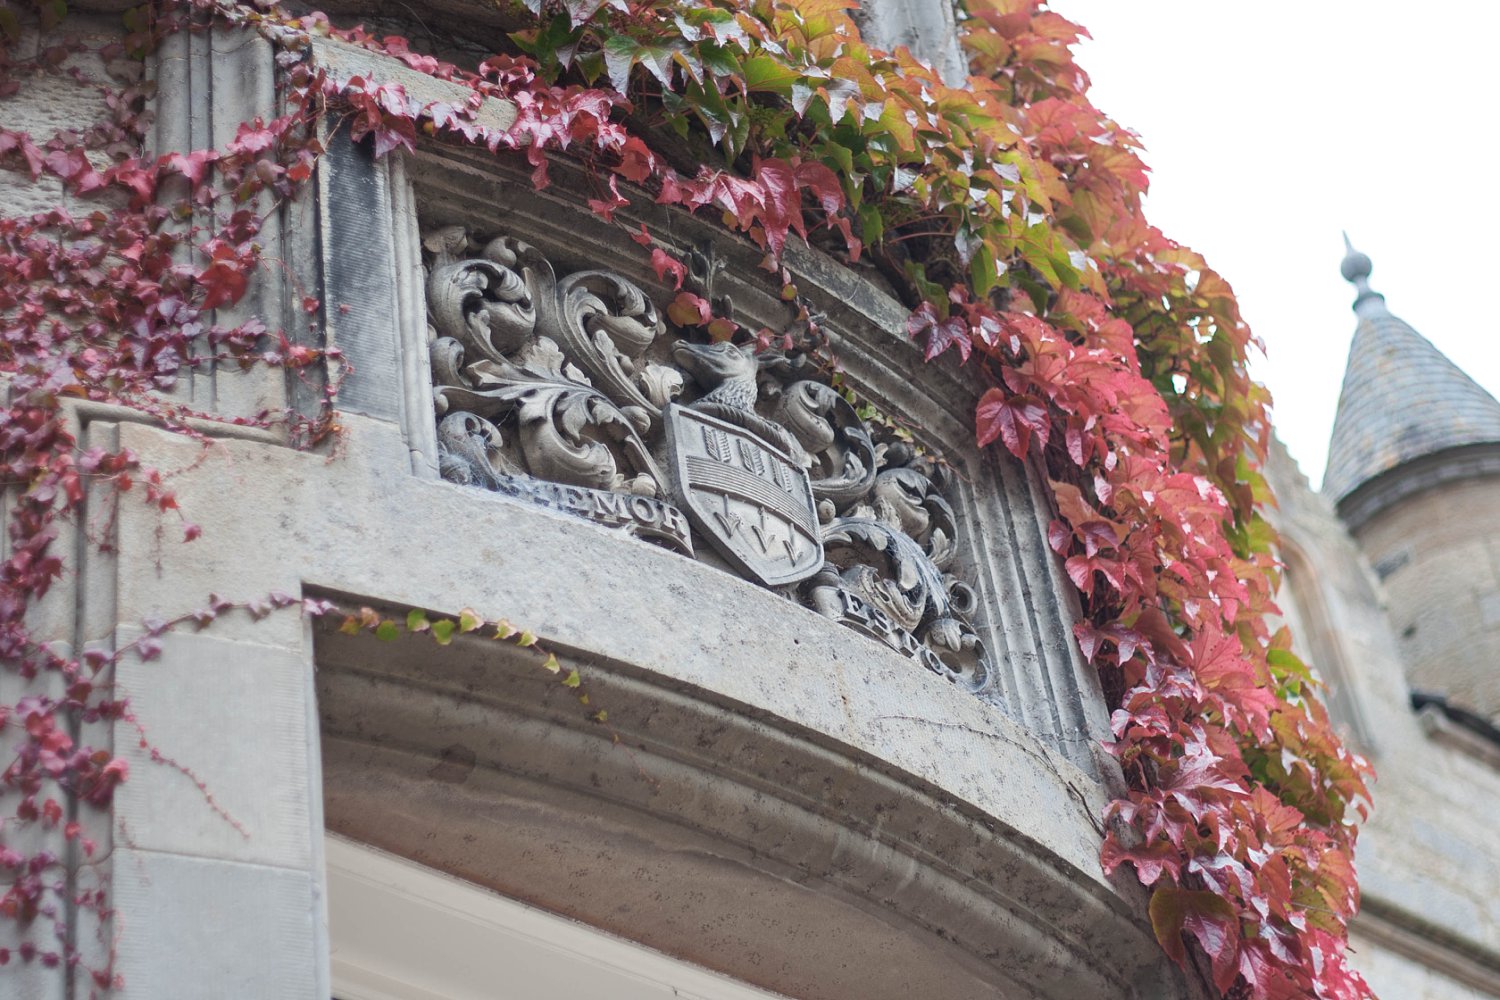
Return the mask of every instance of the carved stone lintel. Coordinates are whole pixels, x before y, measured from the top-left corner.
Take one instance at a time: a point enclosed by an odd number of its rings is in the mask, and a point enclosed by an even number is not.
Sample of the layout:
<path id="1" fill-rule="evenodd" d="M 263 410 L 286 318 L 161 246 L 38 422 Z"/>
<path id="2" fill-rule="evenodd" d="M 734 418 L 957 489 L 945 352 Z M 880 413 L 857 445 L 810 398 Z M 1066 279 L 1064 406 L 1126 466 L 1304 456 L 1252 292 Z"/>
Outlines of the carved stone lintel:
<path id="1" fill-rule="evenodd" d="M 905 443 L 878 436 L 836 389 L 819 380 L 808 357 L 756 353 L 748 346 L 668 338 L 656 307 L 641 289 L 617 274 L 588 269 L 559 277 L 538 251 L 508 236 L 478 242 L 452 226 L 424 240 L 432 255 L 428 286 L 441 472 L 449 480 L 500 493 L 631 533 L 692 557 L 694 532 L 736 572 L 767 587 L 781 588 L 819 612 L 973 691 L 984 687 L 992 673 L 985 645 L 968 620 L 976 606 L 974 591 L 950 572 L 957 550 L 957 520 L 940 487 L 941 473 Z M 723 264 L 707 246 L 690 257 L 693 287 L 710 297 Z M 723 296 L 721 315 L 733 311 Z"/>

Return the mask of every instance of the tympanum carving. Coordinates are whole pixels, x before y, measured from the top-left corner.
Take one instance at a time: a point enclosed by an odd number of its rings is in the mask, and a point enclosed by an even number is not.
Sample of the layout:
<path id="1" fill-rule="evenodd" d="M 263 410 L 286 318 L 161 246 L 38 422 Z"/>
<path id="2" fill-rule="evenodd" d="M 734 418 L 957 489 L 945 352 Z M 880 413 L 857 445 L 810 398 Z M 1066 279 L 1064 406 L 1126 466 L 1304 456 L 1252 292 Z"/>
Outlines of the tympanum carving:
<path id="1" fill-rule="evenodd" d="M 807 357 L 726 342 L 702 343 L 667 331 L 653 301 L 633 282 L 604 270 L 581 270 L 560 277 L 537 250 L 507 235 L 480 242 L 459 226 L 427 234 L 429 330 L 441 473 L 450 481 L 510 495 L 615 528 L 724 566 L 908 656 L 934 672 L 977 691 L 990 679 L 989 654 L 970 620 L 977 604 L 973 590 L 953 574 L 959 529 L 954 509 L 944 495 L 946 471 L 885 430 L 871 427 Z M 692 279 L 707 295 L 721 266 L 707 247 L 692 252 Z M 732 309 L 728 296 L 717 296 L 721 309 Z"/>

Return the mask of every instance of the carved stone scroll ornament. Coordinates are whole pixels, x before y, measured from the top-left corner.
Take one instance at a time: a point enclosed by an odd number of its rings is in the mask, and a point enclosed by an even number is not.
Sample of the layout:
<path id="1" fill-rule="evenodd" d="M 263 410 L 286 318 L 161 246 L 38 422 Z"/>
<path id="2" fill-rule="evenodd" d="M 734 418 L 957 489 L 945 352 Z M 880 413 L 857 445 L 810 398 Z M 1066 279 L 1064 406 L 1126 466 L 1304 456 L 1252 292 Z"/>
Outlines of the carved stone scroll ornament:
<path id="1" fill-rule="evenodd" d="M 537 315 L 530 282 L 515 269 L 520 262 L 519 243 L 502 237 L 489 241 L 475 257 L 464 256 L 470 240 L 462 227 L 448 227 L 429 236 L 424 242 L 434 257 L 426 285 L 427 303 L 431 321 L 445 336 L 457 340 L 472 357 L 502 362 L 508 353 L 521 348 L 530 340 L 536 325 Z M 537 264 L 549 267 L 538 257 Z"/>
<path id="2" fill-rule="evenodd" d="M 490 490 L 616 528 L 693 556 L 695 541 L 709 545 L 720 563 L 904 654 L 931 671 L 977 691 L 991 675 L 988 652 L 970 621 L 977 604 L 973 590 L 951 573 L 957 550 L 957 520 L 941 489 L 941 472 L 901 441 L 881 439 L 838 391 L 819 378 L 810 359 L 725 343 L 702 344 L 667 336 L 654 303 L 635 284 L 610 271 L 582 270 L 560 277 L 535 249 L 506 235 L 479 242 L 460 226 L 427 235 L 429 323 L 441 473 L 448 480 Z M 691 253 L 695 281 L 707 294 L 722 266 L 707 246 Z"/>
<path id="3" fill-rule="evenodd" d="M 790 359 L 778 354 L 762 359 L 761 391 L 773 401 L 775 419 L 794 436 L 808 464 L 813 491 L 821 504 L 839 510 L 865 497 L 874 485 L 876 473 L 876 450 L 869 428 L 837 390 L 802 373 L 807 358 Z"/>
<path id="4" fill-rule="evenodd" d="M 951 506 L 937 492 L 930 478 L 915 469 L 897 466 L 879 472 L 871 498 L 824 528 L 825 565 L 804 588 L 809 603 L 821 613 L 873 637 L 914 658 L 928 669 L 977 691 L 989 676 L 989 660 L 983 641 L 968 620 L 978 604 L 973 589 L 945 570 L 954 558 L 955 523 Z"/>

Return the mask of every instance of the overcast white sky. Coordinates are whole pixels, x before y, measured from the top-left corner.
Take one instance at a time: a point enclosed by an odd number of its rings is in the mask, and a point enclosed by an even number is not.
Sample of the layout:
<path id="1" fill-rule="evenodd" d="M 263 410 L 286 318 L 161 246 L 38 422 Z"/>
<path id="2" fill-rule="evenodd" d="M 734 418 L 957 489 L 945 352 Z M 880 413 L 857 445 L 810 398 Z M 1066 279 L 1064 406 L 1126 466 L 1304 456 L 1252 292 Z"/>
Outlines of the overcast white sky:
<path id="1" fill-rule="evenodd" d="M 1148 216 L 1171 237 L 1198 250 L 1234 285 L 1247 320 L 1268 349 L 1252 368 L 1274 393 L 1276 429 L 1315 486 L 1320 482 L 1354 317 L 1352 287 L 1340 278 L 1341 228 L 1373 259 L 1372 288 L 1385 294 L 1390 307 L 1490 391 L 1500 396 L 1500 306 L 1494 293 L 1500 250 L 1500 1 L 1460 0 L 1414 4 L 1406 0 L 1054 0 L 1051 7 L 1090 30 L 1078 59 L 1094 80 L 1094 104 L 1142 136 L 1153 175 Z"/>

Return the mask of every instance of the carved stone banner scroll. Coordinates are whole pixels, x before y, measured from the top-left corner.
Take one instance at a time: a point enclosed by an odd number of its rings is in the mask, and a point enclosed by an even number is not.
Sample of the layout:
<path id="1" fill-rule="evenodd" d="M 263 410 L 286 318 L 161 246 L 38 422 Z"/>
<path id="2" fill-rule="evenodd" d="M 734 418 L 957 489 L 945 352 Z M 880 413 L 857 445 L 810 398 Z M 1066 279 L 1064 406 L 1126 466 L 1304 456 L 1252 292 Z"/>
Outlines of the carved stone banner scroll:
<path id="1" fill-rule="evenodd" d="M 866 423 L 807 357 L 668 335 L 654 302 L 637 286 L 612 272 L 587 270 L 561 276 L 537 250 L 506 235 L 477 241 L 461 226 L 426 234 L 428 314 L 441 473 L 449 481 L 482 488 L 612 528 L 695 558 L 709 548 L 718 563 L 900 653 L 932 672 L 977 692 L 991 677 L 989 654 L 970 620 L 977 603 L 973 590 L 952 573 L 957 547 L 957 518 L 942 490 L 947 471 L 892 434 Z M 721 265 L 705 247 L 693 253 L 693 272 L 712 276 Z"/>

